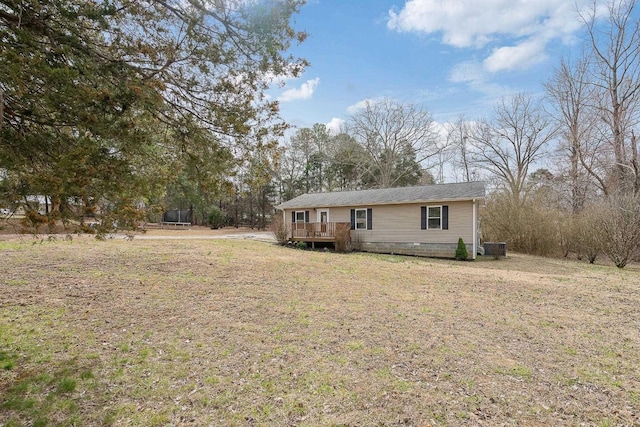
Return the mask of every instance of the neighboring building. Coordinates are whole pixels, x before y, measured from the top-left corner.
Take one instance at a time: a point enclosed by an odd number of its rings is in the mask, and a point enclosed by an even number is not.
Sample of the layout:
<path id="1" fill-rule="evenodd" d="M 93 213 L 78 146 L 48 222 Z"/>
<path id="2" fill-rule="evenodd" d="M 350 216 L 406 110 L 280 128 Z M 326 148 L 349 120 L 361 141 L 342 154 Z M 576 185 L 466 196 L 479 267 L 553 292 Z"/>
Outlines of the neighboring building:
<path id="1" fill-rule="evenodd" d="M 334 232 L 339 223 L 347 223 L 351 230 L 351 241 L 354 249 L 371 252 L 454 258 L 458 240 L 461 236 L 474 260 L 480 248 L 478 210 L 485 197 L 485 187 L 483 182 L 472 182 L 409 187 L 322 193 L 304 194 L 275 207 L 282 211 L 293 241 L 320 242 L 335 242 Z"/>

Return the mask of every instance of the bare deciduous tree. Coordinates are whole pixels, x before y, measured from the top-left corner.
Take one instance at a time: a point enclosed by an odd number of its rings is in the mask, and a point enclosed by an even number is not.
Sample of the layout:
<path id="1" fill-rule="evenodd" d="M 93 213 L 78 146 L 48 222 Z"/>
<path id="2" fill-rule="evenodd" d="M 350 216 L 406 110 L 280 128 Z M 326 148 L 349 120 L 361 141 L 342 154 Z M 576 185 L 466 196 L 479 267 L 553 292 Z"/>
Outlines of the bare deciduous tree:
<path id="1" fill-rule="evenodd" d="M 615 191 L 632 191 L 636 194 L 640 193 L 640 169 L 638 161 L 638 147 L 634 132 L 640 118 L 639 104 L 640 100 L 640 20 L 636 20 L 636 0 L 612 0 L 608 6 L 608 21 L 604 25 L 600 23 L 597 5 L 595 1 L 589 13 L 581 15 L 588 31 L 594 62 L 591 79 L 591 83 L 598 94 L 597 103 L 601 118 L 606 125 L 605 139 L 610 146 L 613 153 L 614 168 L 608 185 Z"/>
<path id="2" fill-rule="evenodd" d="M 374 173 L 377 186 L 383 188 L 392 187 L 400 183 L 416 170 L 415 166 L 436 156 L 443 148 L 437 144 L 438 137 L 432 126 L 433 122 L 430 113 L 411 104 L 400 103 L 389 99 L 385 99 L 379 102 L 367 102 L 364 108 L 352 115 L 348 123 L 349 132 L 368 152 L 375 169 Z"/>
<path id="3" fill-rule="evenodd" d="M 475 124 L 471 130 L 470 138 L 473 149 L 472 156 L 474 164 L 485 170 L 498 179 L 500 185 L 504 187 L 515 200 L 523 201 L 526 195 L 526 182 L 530 167 L 546 153 L 547 145 L 555 136 L 556 130 L 550 119 L 544 112 L 539 103 L 534 101 L 529 95 L 521 93 L 512 97 L 503 99 L 495 108 L 496 119 L 492 122 L 482 121 Z"/>
<path id="4" fill-rule="evenodd" d="M 561 166 L 567 175 L 569 187 L 569 204 L 573 213 L 581 211 L 585 204 L 587 191 L 593 181 L 606 195 L 607 186 L 603 171 L 597 159 L 600 152 L 596 132 L 597 110 L 590 107 L 593 99 L 593 93 L 592 86 L 588 84 L 589 58 L 585 56 L 572 63 L 565 59 L 561 61 L 552 78 L 545 86 L 560 129 L 561 139 L 559 148 L 563 154 L 567 156 L 569 161 L 567 166 Z"/>
<path id="5" fill-rule="evenodd" d="M 459 117 L 454 123 L 450 123 L 446 126 L 447 138 L 447 145 L 449 154 L 448 159 L 453 167 L 453 173 L 456 181 L 469 182 L 477 180 L 479 176 L 478 171 L 473 162 L 471 154 L 472 148 L 470 144 L 469 137 L 471 135 L 474 124 L 468 121 L 463 117 Z"/>

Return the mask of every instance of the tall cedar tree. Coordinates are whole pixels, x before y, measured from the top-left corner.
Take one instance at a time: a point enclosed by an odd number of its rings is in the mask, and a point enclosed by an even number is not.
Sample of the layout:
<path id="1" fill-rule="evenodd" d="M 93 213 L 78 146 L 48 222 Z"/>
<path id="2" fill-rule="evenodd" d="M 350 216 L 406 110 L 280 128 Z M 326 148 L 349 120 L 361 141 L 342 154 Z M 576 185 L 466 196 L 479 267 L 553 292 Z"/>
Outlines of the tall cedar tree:
<path id="1" fill-rule="evenodd" d="M 263 96 L 272 76 L 285 75 L 297 76 L 304 68 L 307 62 L 285 55 L 291 43 L 303 41 L 307 34 L 292 30 L 289 21 L 304 2 L 297 0 L 273 0 L 262 2 L 191 0 L 104 0 L 99 2 L 80 0 L 37 1 L 1 0 L 0 6 L 0 199 L 12 203 L 33 195 L 49 196 L 53 202 L 50 210 L 54 216 L 63 211 L 65 204 L 83 204 L 87 209 L 101 203 L 103 212 L 134 213 L 136 204 L 160 194 L 176 165 L 199 165 L 200 152 L 219 153 L 223 158 L 215 166 L 226 165 L 230 154 L 240 156 L 256 145 L 271 144 L 286 126 L 278 120 L 278 105 Z"/>

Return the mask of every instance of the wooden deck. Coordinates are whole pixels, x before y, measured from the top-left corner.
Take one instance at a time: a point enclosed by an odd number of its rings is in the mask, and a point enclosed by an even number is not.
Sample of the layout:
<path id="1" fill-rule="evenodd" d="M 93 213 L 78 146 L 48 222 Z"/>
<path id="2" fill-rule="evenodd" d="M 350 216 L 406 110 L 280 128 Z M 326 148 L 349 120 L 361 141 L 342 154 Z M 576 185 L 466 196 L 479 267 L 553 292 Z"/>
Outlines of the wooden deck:
<path id="1" fill-rule="evenodd" d="M 315 247 L 315 243 L 317 242 L 336 243 L 336 230 L 342 228 L 350 229 L 350 223 L 334 222 L 329 222 L 321 223 L 317 222 L 313 223 L 304 223 L 299 222 L 290 224 L 291 234 L 291 241 L 302 241 L 311 243 L 313 249 Z"/>

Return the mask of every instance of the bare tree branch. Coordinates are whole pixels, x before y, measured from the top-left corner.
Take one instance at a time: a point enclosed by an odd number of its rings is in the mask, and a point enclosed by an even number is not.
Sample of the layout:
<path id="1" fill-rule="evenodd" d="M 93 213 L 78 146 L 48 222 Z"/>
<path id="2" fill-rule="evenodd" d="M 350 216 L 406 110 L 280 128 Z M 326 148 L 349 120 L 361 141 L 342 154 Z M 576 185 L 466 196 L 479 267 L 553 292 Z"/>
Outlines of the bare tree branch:
<path id="1" fill-rule="evenodd" d="M 471 131 L 470 137 L 473 148 L 472 158 L 475 165 L 486 170 L 499 179 L 515 200 L 524 200 L 526 193 L 526 182 L 530 167 L 536 163 L 546 152 L 548 143 L 556 136 L 556 128 L 545 114 L 540 105 L 534 102 L 530 96 L 522 93 L 509 98 L 504 98 L 495 108 L 496 119 L 492 122 L 478 122 Z"/>

